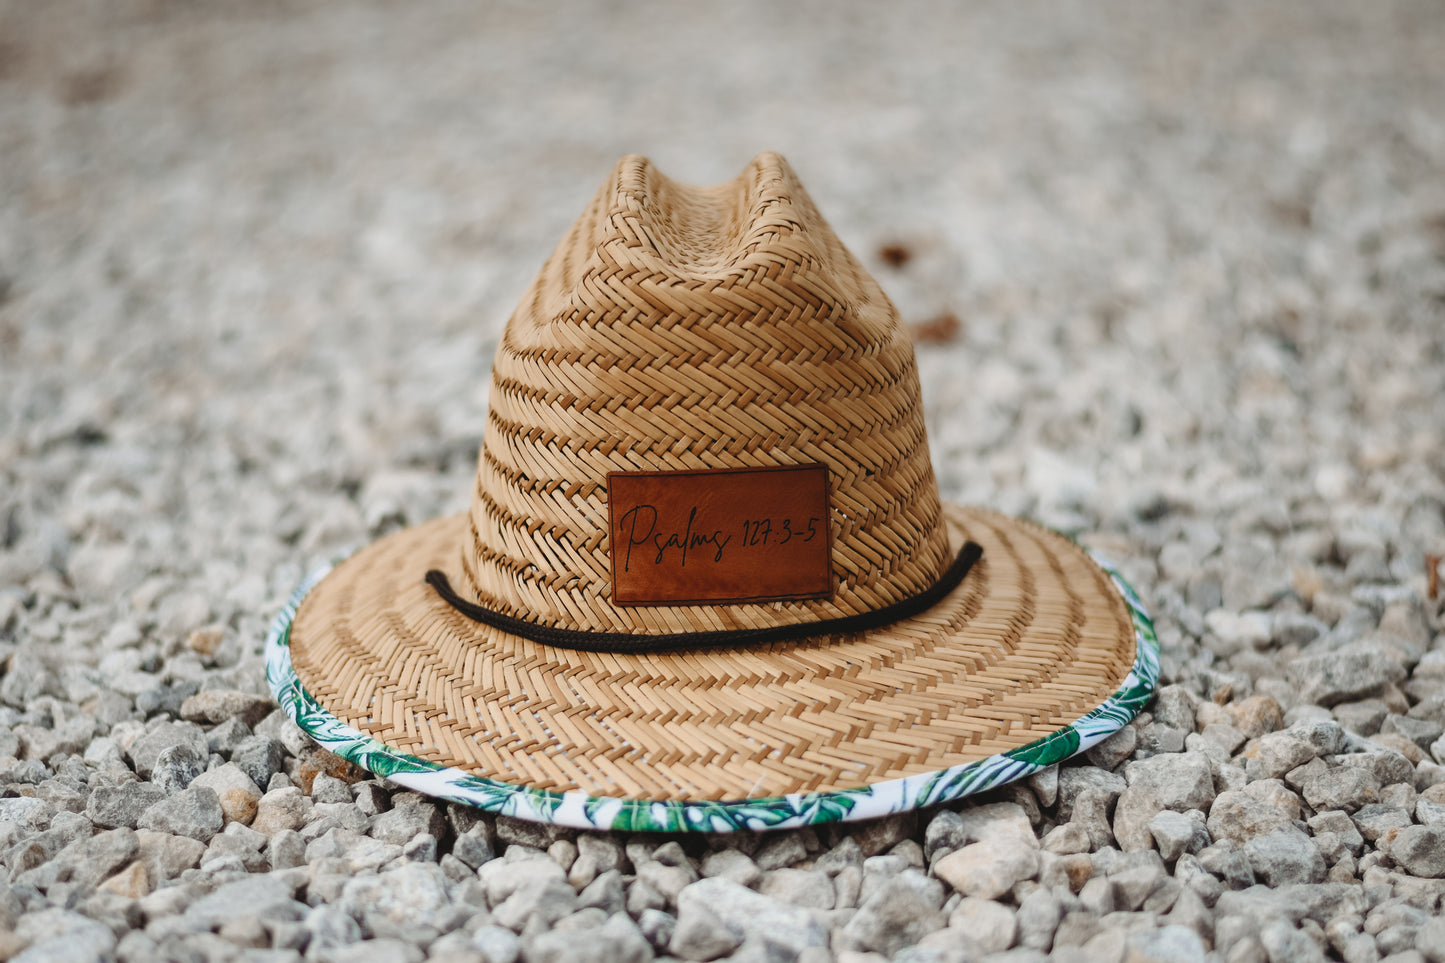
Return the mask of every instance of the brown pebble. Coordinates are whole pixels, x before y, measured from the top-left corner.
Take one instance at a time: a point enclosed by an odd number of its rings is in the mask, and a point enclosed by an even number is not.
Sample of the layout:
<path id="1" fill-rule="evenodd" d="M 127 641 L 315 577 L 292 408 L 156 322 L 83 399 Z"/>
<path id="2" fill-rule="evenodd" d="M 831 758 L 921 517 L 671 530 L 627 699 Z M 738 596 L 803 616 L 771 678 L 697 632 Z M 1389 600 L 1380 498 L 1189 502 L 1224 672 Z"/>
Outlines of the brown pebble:
<path id="1" fill-rule="evenodd" d="M 310 796 L 315 777 L 321 772 L 350 784 L 361 781 L 369 777 L 368 773 L 344 759 L 326 750 L 318 748 L 298 761 L 297 782 L 303 793 Z"/>
<path id="2" fill-rule="evenodd" d="M 1068 879 L 1071 891 L 1076 894 L 1080 892 L 1084 885 L 1093 874 L 1093 863 L 1091 855 L 1086 853 L 1063 856 L 1063 866 Z"/>
<path id="3" fill-rule="evenodd" d="M 891 268 L 900 268 L 909 262 L 913 256 L 911 248 L 902 243 L 889 243 L 881 246 L 878 252 L 880 259 Z"/>
<path id="4" fill-rule="evenodd" d="M 1294 570 L 1292 578 L 1292 586 L 1295 592 L 1307 606 L 1311 604 L 1315 596 L 1324 590 L 1325 586 L 1322 578 L 1315 568 L 1308 566 L 1301 566 Z"/>
<path id="5" fill-rule="evenodd" d="M 190 633 L 187 639 L 187 646 L 194 651 L 202 655 L 212 655 L 222 640 L 223 634 L 219 628 L 210 627 L 198 629 Z"/>
<path id="6" fill-rule="evenodd" d="M 1247 739 L 1253 739 L 1284 727 L 1283 713 L 1277 701 L 1267 696 L 1253 696 L 1225 706 L 1233 725 L 1243 733 Z"/>
<path id="7" fill-rule="evenodd" d="M 133 899 L 139 899 L 147 895 L 151 890 L 147 871 L 143 861 L 136 860 L 100 884 L 99 889 Z"/>
<path id="8" fill-rule="evenodd" d="M 960 319 L 952 313 L 946 312 L 928 321 L 911 325 L 914 341 L 921 344 L 945 344 L 953 342 L 959 335 L 962 325 Z"/>
<path id="9" fill-rule="evenodd" d="M 1399 752 L 1413 765 L 1418 766 L 1425 758 L 1424 753 L 1418 744 L 1406 737 L 1397 733 L 1379 733 L 1370 737 L 1373 742 Z"/>

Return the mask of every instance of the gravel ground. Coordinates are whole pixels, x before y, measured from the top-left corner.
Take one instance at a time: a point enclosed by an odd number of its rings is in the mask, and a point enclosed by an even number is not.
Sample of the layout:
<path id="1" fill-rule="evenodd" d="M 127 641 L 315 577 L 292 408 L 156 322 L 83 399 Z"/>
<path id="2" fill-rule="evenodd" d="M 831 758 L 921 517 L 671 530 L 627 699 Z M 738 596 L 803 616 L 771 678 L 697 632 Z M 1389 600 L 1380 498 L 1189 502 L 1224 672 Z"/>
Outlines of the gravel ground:
<path id="1" fill-rule="evenodd" d="M 1445 618 L 1425 574 L 1445 546 L 1445 25 L 1436 4 L 871 4 L 581 5 L 545 13 L 528 6 L 8 2 L 0 6 L 0 862 L 0 960 L 696 960 L 1080 961 L 1445 960 Z M 483 421 L 489 356 L 513 302 L 619 155 L 642 151 L 684 181 L 725 180 L 761 148 L 783 150 L 841 234 L 917 324 L 934 456 L 947 497 L 1033 515 L 1117 559 L 1158 617 L 1166 688 L 1139 721 L 1078 761 L 967 805 L 868 824 L 760 837 L 653 838 L 557 832 L 430 803 L 321 755 L 275 711 L 264 686 L 260 644 L 270 618 L 310 566 L 398 526 L 464 507 Z"/>

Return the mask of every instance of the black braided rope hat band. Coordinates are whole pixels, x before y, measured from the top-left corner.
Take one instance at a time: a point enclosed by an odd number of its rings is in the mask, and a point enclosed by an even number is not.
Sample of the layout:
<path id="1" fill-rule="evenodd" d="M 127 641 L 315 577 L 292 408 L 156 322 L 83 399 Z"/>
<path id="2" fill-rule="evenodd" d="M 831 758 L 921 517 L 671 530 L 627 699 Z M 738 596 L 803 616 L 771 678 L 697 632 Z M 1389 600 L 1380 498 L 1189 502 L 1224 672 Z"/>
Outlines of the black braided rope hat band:
<path id="1" fill-rule="evenodd" d="M 586 652 L 642 653 L 770 643 L 837 634 L 852 634 L 876 629 L 910 618 L 932 607 L 959 586 L 983 553 L 980 545 L 969 540 L 948 569 L 933 585 L 917 594 L 874 611 L 820 621 L 750 629 L 646 635 L 623 632 L 605 632 L 563 629 L 529 622 L 485 608 L 457 596 L 445 574 L 438 570 L 427 571 L 425 581 L 457 612 L 474 621 L 538 643 Z"/>

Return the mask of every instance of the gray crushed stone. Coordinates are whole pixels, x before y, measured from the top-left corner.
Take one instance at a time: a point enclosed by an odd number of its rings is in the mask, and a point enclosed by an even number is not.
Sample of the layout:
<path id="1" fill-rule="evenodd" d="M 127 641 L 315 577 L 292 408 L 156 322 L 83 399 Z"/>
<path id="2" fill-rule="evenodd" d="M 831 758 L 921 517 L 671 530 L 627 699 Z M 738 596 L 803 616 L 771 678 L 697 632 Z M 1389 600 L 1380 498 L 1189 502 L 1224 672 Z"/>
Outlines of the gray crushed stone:
<path id="1" fill-rule="evenodd" d="M 210 5 L 0 2 L 0 961 L 379 961 L 758 960 L 804 961 L 1445 961 L 1445 600 L 1430 597 L 1426 557 L 1445 555 L 1445 114 L 1445 18 L 1428 2 L 1159 5 L 727 4 L 661 12 L 644 4 Z M 1134 724 L 1077 760 L 975 801 L 914 815 L 763 837 L 668 838 L 559 831 L 444 805 L 329 764 L 269 701 L 259 647 L 270 619 L 309 568 L 398 527 L 464 508 L 483 423 L 487 365 L 507 316 L 534 272 L 618 156 L 640 150 L 684 181 L 718 182 L 763 148 L 785 152 L 839 232 L 913 323 L 953 314 L 918 346 L 933 458 L 945 497 L 1035 517 L 1118 561 L 1157 618 L 1164 688 Z"/>

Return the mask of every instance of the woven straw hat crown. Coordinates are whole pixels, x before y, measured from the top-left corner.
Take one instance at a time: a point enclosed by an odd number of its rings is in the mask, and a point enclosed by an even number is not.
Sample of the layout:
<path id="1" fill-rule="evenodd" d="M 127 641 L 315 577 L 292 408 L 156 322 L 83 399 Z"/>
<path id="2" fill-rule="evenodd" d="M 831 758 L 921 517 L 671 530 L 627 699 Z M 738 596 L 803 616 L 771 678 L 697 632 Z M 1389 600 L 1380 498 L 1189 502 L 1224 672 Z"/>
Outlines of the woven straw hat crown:
<path id="1" fill-rule="evenodd" d="M 485 607 L 539 624 L 571 629 L 646 633 L 714 630 L 804 623 L 874 611 L 932 586 L 952 559 L 928 451 L 914 351 L 894 306 L 832 231 L 781 156 L 764 152 L 734 181 L 704 189 L 674 183 L 641 156 L 624 157 L 542 269 L 506 327 L 494 364 L 486 429 L 470 516 L 471 543 L 463 548 L 464 591 Z M 831 597 L 804 601 L 629 608 L 612 603 L 607 476 L 612 472 L 730 469 L 822 463 L 828 468 L 833 587 Z"/>

